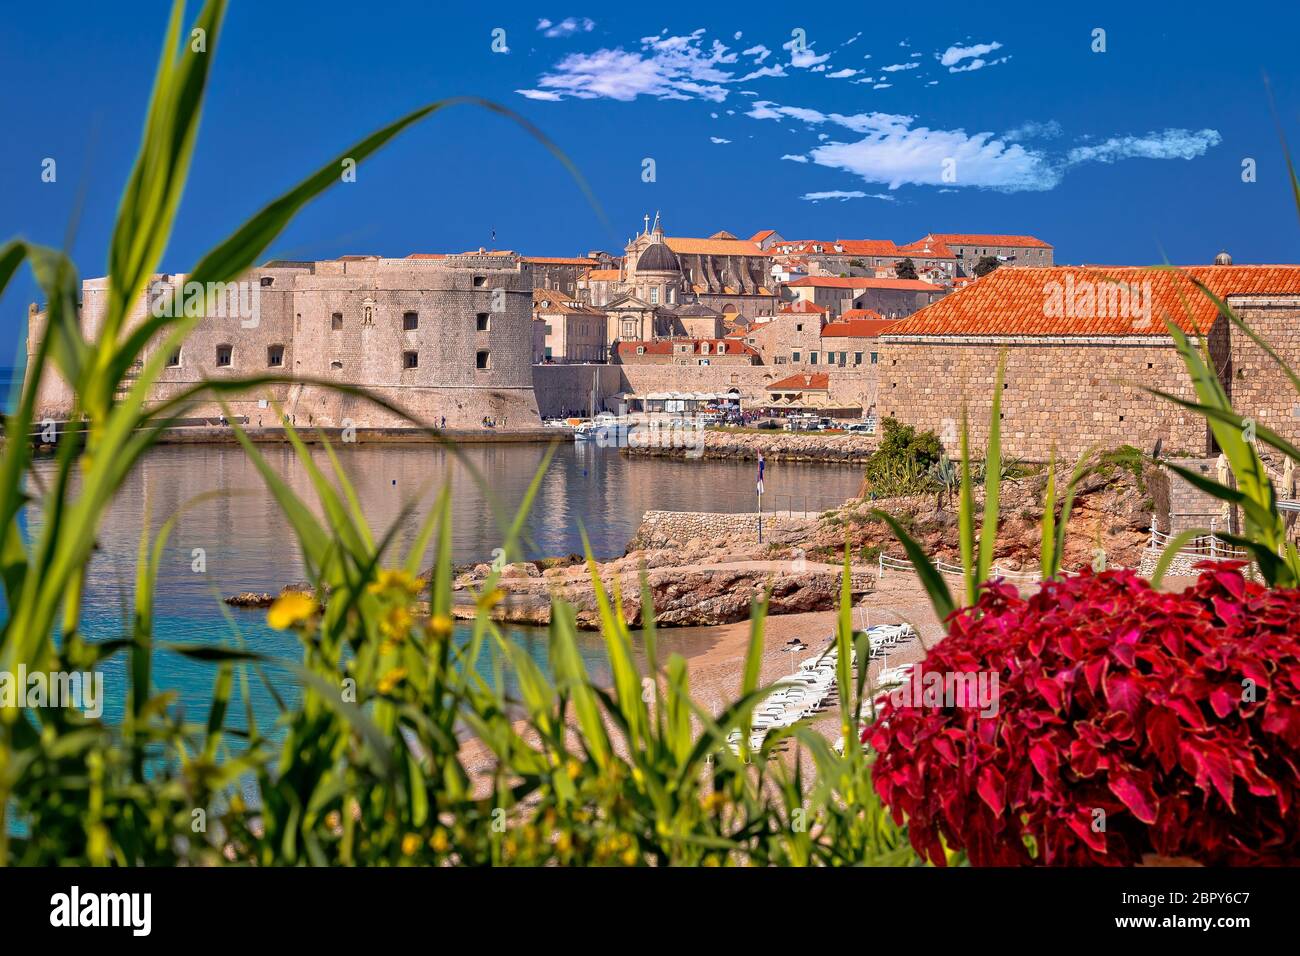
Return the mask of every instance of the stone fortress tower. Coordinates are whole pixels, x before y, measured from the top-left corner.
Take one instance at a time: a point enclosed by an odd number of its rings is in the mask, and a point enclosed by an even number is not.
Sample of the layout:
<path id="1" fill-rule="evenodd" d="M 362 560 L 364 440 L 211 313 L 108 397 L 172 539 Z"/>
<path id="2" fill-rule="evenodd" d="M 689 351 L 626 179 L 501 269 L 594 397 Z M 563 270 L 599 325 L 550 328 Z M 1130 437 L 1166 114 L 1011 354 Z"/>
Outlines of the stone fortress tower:
<path id="1" fill-rule="evenodd" d="M 358 396 L 340 394 L 322 383 L 335 383 L 362 388 L 428 424 L 477 429 L 485 416 L 508 428 L 540 425 L 532 379 L 531 270 L 520 257 L 471 253 L 432 259 L 391 259 L 369 256 L 310 262 L 274 261 L 250 271 L 229 290 L 225 308 L 208 308 L 179 351 L 172 354 L 152 399 L 162 401 L 203 380 L 268 375 L 289 375 L 305 381 L 262 388 L 227 402 L 233 415 L 246 416 L 251 427 L 277 425 L 275 401 L 297 427 L 390 427 L 404 425 L 402 418 Z M 186 275 L 158 275 L 132 311 L 127 327 L 134 327 L 157 308 L 184 308 Z M 108 280 L 103 278 L 83 281 L 82 326 L 88 338 L 98 334 L 107 300 Z M 39 415 L 63 420 L 71 413 L 72 391 L 52 372 L 46 376 L 39 400 Z M 28 342 L 29 359 L 44 331 L 44 314 L 32 312 Z M 190 413 L 200 417 L 219 416 L 221 407 L 210 401 Z"/>

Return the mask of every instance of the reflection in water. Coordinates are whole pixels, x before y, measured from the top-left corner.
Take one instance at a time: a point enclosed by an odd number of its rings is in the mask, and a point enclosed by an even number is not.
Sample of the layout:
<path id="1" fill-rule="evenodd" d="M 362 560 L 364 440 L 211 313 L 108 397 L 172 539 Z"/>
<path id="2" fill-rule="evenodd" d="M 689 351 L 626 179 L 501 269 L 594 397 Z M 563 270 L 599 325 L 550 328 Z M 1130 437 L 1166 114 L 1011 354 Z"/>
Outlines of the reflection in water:
<path id="1" fill-rule="evenodd" d="M 155 595 L 157 640 L 184 643 L 229 643 L 236 628 L 253 649 L 281 659 L 296 660 L 299 654 L 294 637 L 267 629 L 263 611 L 228 611 L 220 598 L 239 591 L 275 591 L 306 576 L 291 527 L 243 450 L 231 444 L 156 447 L 132 472 L 104 522 L 87 580 L 83 629 L 90 640 L 117 637 L 128 626 L 140 533 L 145 520 L 154 534 L 165 519 L 180 512 L 163 558 Z M 754 463 L 632 458 L 590 444 L 561 444 L 543 479 L 527 523 L 525 549 L 529 558 L 582 552 L 580 528 L 585 528 L 598 559 L 621 555 L 646 510 L 753 511 Z M 449 482 L 452 496 L 454 560 L 458 563 L 488 561 L 548 450 L 543 444 L 489 444 L 461 446 L 460 458 L 432 445 L 364 444 L 339 446 L 337 453 L 377 537 L 396 523 L 389 566 L 400 565 L 437 493 Z M 855 493 L 861 477 L 856 468 L 772 463 L 764 476 L 768 495 L 794 493 L 843 498 Z M 177 691 L 179 704 L 196 720 L 204 714 L 215 672 L 212 666 L 160 651 L 155 667 L 156 685 Z M 288 445 L 264 445 L 259 448 L 275 471 L 319 514 L 310 477 Z M 106 717 L 121 716 L 125 660 L 119 654 L 105 665 L 108 696 Z M 546 632 L 519 628 L 515 633 L 536 660 L 545 661 Z M 270 691 L 256 684 L 250 691 L 260 722 L 275 717 Z M 597 676 L 605 677 L 598 636 L 583 635 L 583 651 Z M 283 667 L 270 667 L 267 671 L 280 693 L 291 698 L 294 684 Z M 312 450 L 316 466 L 329 475 L 331 467 L 324 449 Z M 667 635 L 665 653 L 699 637 Z M 38 460 L 34 470 L 48 477 L 54 462 Z M 242 705 L 235 701 L 231 720 L 242 723 Z"/>

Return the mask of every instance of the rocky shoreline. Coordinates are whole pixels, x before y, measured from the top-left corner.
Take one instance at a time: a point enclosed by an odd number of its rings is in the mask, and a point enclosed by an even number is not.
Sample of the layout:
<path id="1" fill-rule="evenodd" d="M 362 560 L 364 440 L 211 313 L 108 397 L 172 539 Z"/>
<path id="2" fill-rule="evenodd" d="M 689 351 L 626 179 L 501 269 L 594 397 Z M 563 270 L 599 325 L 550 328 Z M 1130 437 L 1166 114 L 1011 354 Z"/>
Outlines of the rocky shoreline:
<path id="1" fill-rule="evenodd" d="M 646 588 L 653 606 L 655 624 L 662 627 L 711 626 L 749 620 L 752 604 L 770 590 L 768 613 L 775 615 L 831 610 L 838 605 L 842 569 L 832 564 L 778 558 L 741 549 L 716 550 L 697 542 L 694 547 L 631 552 L 623 557 L 598 565 L 598 575 L 606 595 L 620 592 L 624 622 L 634 628 L 643 624 L 642 585 Z M 575 607 L 578 628 L 591 631 L 600 628 L 599 606 L 589 567 L 578 565 L 539 570 L 531 562 L 507 566 L 497 583 L 506 596 L 493 610 L 494 619 L 510 623 L 543 626 L 550 623 L 552 595 Z M 462 619 L 472 619 L 478 610 L 469 596 L 479 590 L 491 571 L 488 565 L 480 565 L 454 579 L 453 614 Z M 851 589 L 855 597 L 871 591 L 875 581 L 874 568 L 856 568 L 851 573 Z"/>
<path id="2" fill-rule="evenodd" d="M 702 431 L 704 447 L 657 447 L 650 444 L 624 448 L 624 453 L 630 456 L 746 460 L 755 460 L 761 452 L 766 459 L 773 461 L 796 461 L 841 464 L 859 464 L 865 462 L 877 445 L 876 436 L 863 433 L 839 433 L 764 431 L 707 430 Z"/>

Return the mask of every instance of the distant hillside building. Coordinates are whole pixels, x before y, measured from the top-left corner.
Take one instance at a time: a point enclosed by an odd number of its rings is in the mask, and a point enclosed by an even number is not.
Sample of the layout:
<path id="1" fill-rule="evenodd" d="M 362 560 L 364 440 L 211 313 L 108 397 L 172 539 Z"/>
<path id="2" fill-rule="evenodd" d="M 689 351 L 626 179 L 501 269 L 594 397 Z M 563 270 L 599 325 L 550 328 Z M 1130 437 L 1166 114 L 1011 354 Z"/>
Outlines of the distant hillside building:
<path id="1" fill-rule="evenodd" d="M 996 258 L 1003 265 L 1027 267 L 1049 267 L 1054 265 L 1053 246 L 1035 237 L 1025 235 L 929 233 L 911 246 L 915 247 L 943 245 L 948 248 L 955 260 L 957 275 L 973 277 L 975 265 L 985 256 Z"/>

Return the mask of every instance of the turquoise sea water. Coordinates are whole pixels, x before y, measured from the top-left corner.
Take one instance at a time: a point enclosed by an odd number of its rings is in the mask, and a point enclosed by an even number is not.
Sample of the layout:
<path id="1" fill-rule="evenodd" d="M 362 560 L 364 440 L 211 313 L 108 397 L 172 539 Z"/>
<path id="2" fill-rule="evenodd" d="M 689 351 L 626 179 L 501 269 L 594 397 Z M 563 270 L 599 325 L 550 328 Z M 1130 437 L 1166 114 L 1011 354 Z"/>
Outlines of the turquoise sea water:
<path id="1" fill-rule="evenodd" d="M 253 649 L 283 661 L 299 659 L 296 639 L 265 626 L 265 611 L 227 609 L 220 599 L 238 591 L 274 591 L 306 578 L 291 529 L 243 451 L 234 445 L 180 445 L 153 448 L 130 475 L 103 523 L 87 577 L 82 630 L 91 641 L 121 637 L 129 627 L 136 557 L 142 526 L 155 531 L 170 515 L 181 512 L 164 555 L 155 596 L 156 640 L 186 644 L 226 644 L 232 642 L 232 622 Z M 563 445 L 546 473 L 527 525 L 530 558 L 581 552 L 580 526 L 585 528 L 598 559 L 621 555 L 646 509 L 752 511 L 754 464 L 696 460 L 633 459 L 589 443 Z M 450 481 L 453 505 L 453 553 L 456 563 L 489 561 L 502 536 L 492 498 L 503 514 L 512 515 L 546 452 L 541 444 L 463 445 L 464 462 L 433 446 L 358 444 L 338 449 L 345 470 L 356 485 L 366 516 L 377 533 L 397 522 L 395 553 L 403 556 L 439 490 Z M 767 467 L 766 492 L 771 495 L 794 493 L 843 498 L 856 492 L 861 477 L 858 469 L 777 463 Z M 187 717 L 203 718 L 216 668 L 160 648 L 153 667 L 156 686 L 174 691 Z M 315 499 L 306 472 L 287 445 L 261 446 L 270 463 L 313 508 Z M 125 699 L 125 657 L 121 653 L 105 662 L 106 718 L 119 718 Z M 276 712 L 271 692 L 254 680 L 250 695 L 259 724 L 273 722 Z M 520 628 L 513 633 L 539 662 L 545 663 L 545 630 Z M 582 635 L 582 651 L 597 678 L 606 676 L 598 636 Z M 686 628 L 662 634 L 666 650 L 689 649 L 706 638 Z M 296 686 L 286 667 L 272 665 L 267 669 L 279 694 L 292 701 Z M 233 725 L 243 724 L 243 703 L 237 699 L 228 714 Z M 31 508 L 25 517 L 29 534 L 40 527 L 40 511 Z M 34 465 L 37 475 L 52 474 L 53 460 L 44 458 Z M 318 466 L 330 470 L 324 451 L 316 450 Z M 400 517 L 406 504 L 415 503 L 412 515 Z M 467 462 L 481 473 L 482 484 L 472 475 Z M 201 553 L 205 569 L 193 570 Z M 432 564 L 432 547 L 421 566 Z"/>

